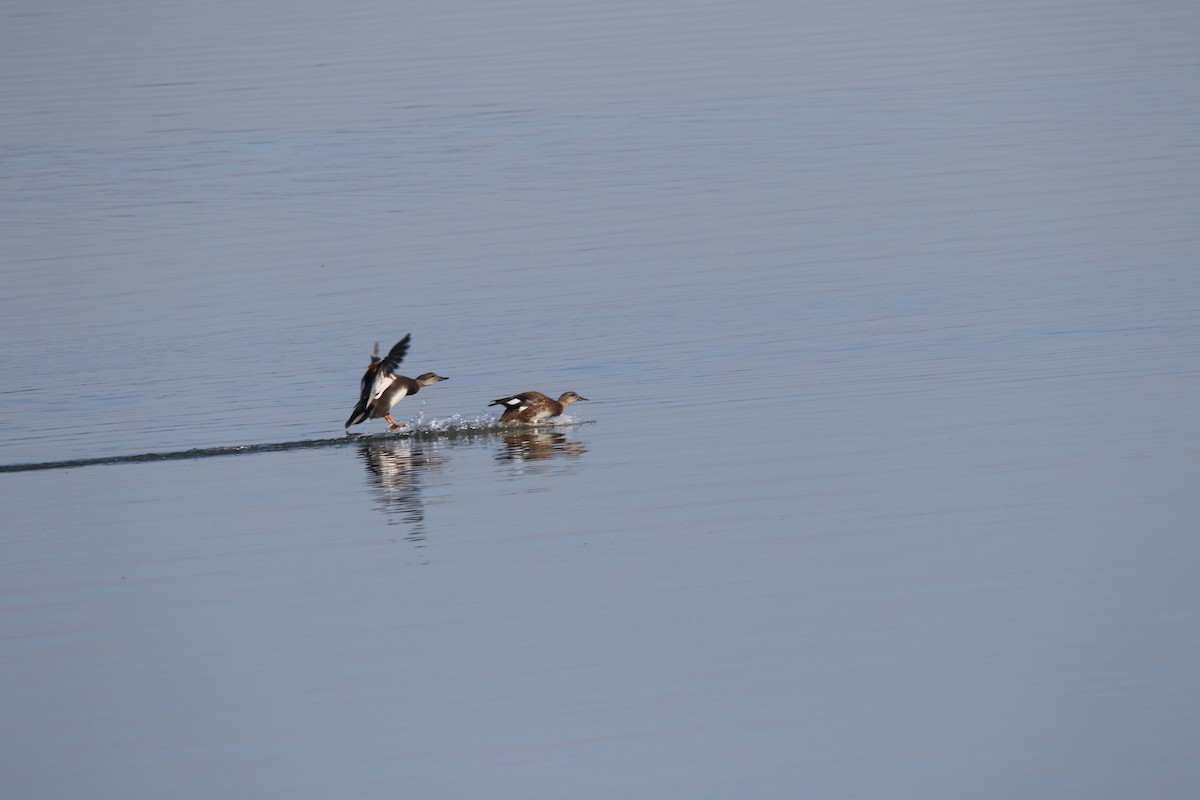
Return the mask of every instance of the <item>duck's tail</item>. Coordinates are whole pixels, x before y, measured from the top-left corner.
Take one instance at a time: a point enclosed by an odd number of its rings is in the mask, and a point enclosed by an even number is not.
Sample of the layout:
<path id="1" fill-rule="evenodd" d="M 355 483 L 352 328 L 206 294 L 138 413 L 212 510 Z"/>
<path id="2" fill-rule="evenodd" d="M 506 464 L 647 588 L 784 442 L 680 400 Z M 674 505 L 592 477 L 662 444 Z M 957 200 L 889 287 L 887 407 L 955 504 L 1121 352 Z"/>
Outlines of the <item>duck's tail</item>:
<path id="1" fill-rule="evenodd" d="M 360 402 L 356 407 L 346 422 L 344 427 L 348 428 L 352 425 L 358 424 L 366 420 L 368 415 L 366 403 Z"/>

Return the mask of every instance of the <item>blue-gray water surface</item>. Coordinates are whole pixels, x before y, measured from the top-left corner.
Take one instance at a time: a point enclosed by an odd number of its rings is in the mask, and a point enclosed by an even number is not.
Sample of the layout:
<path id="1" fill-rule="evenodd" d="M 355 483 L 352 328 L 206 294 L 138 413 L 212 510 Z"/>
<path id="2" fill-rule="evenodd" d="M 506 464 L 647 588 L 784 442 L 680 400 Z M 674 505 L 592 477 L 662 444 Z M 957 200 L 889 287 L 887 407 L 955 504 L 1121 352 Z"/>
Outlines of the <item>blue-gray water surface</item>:
<path id="1" fill-rule="evenodd" d="M 0 794 L 15 798 L 1066 798 L 1191 797 L 1200 780 L 1200 557 L 1196 398 L 1200 395 L 1200 66 L 1195 3 L 683 3 L 289 3 L 17 2 L 0 8 L 0 316 L 5 345 L 0 356 Z M 397 406 L 400 434 L 377 421 L 343 432 L 372 348 L 413 333 L 403 371 L 450 376 Z M 534 430 L 497 428 L 492 399 L 528 389 L 586 395 L 558 424 Z"/>

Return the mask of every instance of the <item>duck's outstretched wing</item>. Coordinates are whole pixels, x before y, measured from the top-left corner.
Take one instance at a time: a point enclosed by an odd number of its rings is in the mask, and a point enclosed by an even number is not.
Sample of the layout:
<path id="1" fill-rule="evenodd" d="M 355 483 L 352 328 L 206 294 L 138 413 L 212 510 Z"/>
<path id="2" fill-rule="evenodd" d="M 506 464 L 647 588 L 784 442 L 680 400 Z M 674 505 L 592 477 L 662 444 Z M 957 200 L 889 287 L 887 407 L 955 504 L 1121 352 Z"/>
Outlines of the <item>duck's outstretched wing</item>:
<path id="1" fill-rule="evenodd" d="M 410 333 L 393 346 L 387 355 L 382 361 L 381 369 L 391 373 L 399 366 L 406 354 L 409 348 L 411 337 Z"/>
<path id="2" fill-rule="evenodd" d="M 374 405 L 381 395 L 393 384 L 397 377 L 395 372 L 408 350 L 411 337 L 410 333 L 393 346 L 386 357 L 378 364 L 369 388 L 368 399 L 368 408 Z"/>

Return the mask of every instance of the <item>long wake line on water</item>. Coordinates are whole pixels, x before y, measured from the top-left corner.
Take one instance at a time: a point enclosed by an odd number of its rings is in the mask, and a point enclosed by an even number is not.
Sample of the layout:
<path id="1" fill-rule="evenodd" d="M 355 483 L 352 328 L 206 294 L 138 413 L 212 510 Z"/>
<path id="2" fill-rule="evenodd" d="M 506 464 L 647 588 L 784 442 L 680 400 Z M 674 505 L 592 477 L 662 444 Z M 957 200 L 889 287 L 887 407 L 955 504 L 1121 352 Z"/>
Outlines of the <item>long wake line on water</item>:
<path id="1" fill-rule="evenodd" d="M 0 465 L 0 473 L 64 469 L 90 466 L 195 459 L 244 454 L 344 446 L 352 444 L 380 442 L 402 438 L 425 441 L 464 439 L 515 433 L 551 428 L 573 427 L 582 423 L 566 418 L 553 425 L 500 426 L 494 418 L 480 419 L 467 419 L 455 417 L 442 420 L 421 420 L 398 431 L 364 434 L 347 432 L 344 436 L 283 442 L 222 446 L 116 456 L 109 456 L 41 462 Z"/>

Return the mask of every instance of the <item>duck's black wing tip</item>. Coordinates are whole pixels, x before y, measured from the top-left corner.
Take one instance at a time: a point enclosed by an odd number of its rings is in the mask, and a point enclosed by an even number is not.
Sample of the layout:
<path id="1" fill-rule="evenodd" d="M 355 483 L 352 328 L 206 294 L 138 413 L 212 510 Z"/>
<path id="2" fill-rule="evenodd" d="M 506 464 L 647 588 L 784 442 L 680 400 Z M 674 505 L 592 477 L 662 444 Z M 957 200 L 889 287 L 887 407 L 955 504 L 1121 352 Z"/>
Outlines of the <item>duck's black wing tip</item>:
<path id="1" fill-rule="evenodd" d="M 394 370 L 401 363 L 408 351 L 411 340 L 411 334 L 407 334 L 391 348 L 383 362 L 384 366 L 389 370 Z"/>

